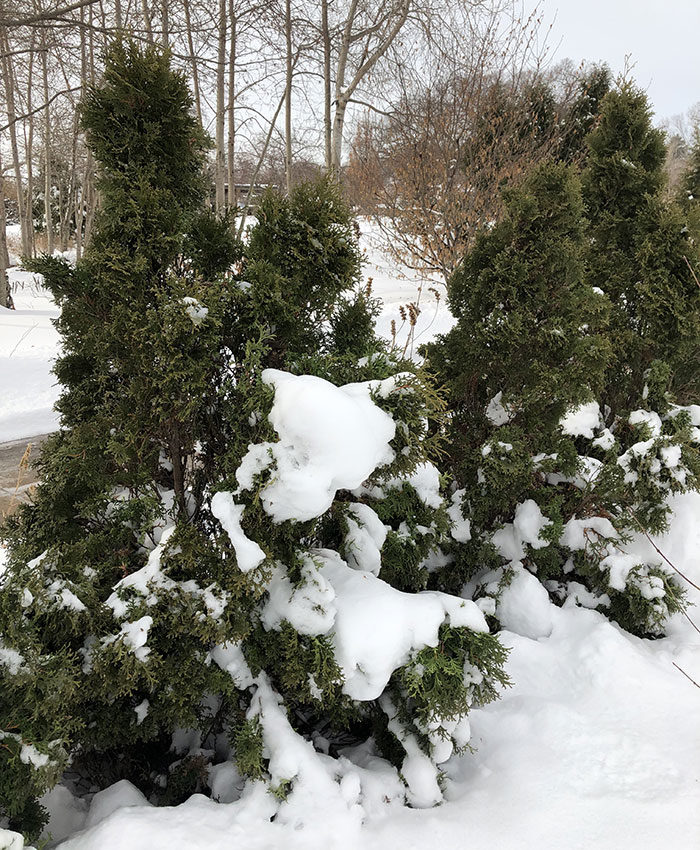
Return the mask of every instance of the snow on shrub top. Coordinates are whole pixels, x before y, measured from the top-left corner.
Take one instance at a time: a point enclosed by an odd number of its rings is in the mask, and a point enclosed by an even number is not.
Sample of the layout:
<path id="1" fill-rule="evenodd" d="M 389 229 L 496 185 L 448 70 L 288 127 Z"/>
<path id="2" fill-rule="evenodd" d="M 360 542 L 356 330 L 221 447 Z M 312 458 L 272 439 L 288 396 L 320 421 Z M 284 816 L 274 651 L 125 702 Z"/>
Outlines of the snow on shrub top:
<path id="1" fill-rule="evenodd" d="M 247 537 L 241 527 L 241 521 L 244 505 L 236 505 L 230 492 L 220 491 L 211 498 L 211 509 L 213 514 L 221 523 L 235 549 L 238 566 L 242 572 L 248 572 L 258 566 L 265 558 L 265 553 L 258 544 Z"/>
<path id="2" fill-rule="evenodd" d="M 354 699 L 363 701 L 377 699 L 386 687 L 393 672 L 408 662 L 412 653 L 427 646 L 438 646 L 439 629 L 446 621 L 453 627 L 465 627 L 478 632 L 488 632 L 488 627 L 482 613 L 473 601 L 462 599 L 438 592 L 403 593 L 367 571 L 351 569 L 335 551 L 324 549 L 314 551 L 314 558 L 322 564 L 319 573 L 333 589 L 335 614 L 332 635 L 336 657 L 344 676 L 343 691 Z"/>
<path id="3" fill-rule="evenodd" d="M 236 474 L 241 490 L 252 489 L 254 476 L 274 461 L 276 468 L 272 481 L 261 490 L 263 509 L 278 523 L 288 520 L 305 521 L 318 517 L 330 508 L 337 489 L 356 489 L 378 467 L 391 463 L 395 455 L 389 444 L 395 434 L 395 424 L 391 416 L 373 404 L 371 392 L 385 393 L 395 387 L 395 379 L 351 384 L 339 387 L 312 375 L 298 376 L 275 369 L 265 369 L 262 380 L 275 388 L 274 404 L 268 418 L 280 437 L 279 442 L 251 445 Z"/>
<path id="4" fill-rule="evenodd" d="M 560 425 L 563 433 L 572 436 L 583 436 L 589 439 L 593 439 L 595 430 L 599 428 L 601 419 L 599 404 L 596 400 L 570 408 L 565 415 L 560 421 Z"/>

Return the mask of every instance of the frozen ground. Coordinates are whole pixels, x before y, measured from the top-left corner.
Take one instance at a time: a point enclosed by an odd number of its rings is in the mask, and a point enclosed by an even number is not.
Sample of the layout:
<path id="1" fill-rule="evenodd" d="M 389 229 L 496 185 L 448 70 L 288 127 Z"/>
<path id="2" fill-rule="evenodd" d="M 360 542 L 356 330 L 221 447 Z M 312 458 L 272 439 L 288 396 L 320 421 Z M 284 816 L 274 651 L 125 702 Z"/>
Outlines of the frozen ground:
<path id="1" fill-rule="evenodd" d="M 388 790 L 345 782 L 342 795 L 329 796 L 326 785 L 309 780 L 281 807 L 259 787 L 251 786 L 237 802 L 217 803 L 197 795 L 178 808 L 154 808 L 132 787 L 122 783 L 99 794 L 90 807 L 60 787 L 45 801 L 52 814 L 47 834 L 65 850 L 270 850 L 281 847 L 293 850 L 456 850 L 657 850 L 697 850 L 700 830 L 700 690 L 687 676 L 700 683 L 700 633 L 681 615 L 672 622 L 668 638 L 651 642 L 628 636 L 594 611 L 551 607 L 553 629 L 549 637 L 535 639 L 511 632 L 502 633 L 503 641 L 513 649 L 507 666 L 514 683 L 497 703 L 471 712 L 473 753 L 448 761 L 446 802 L 434 809 L 407 809 L 390 802 Z M 48 365 L 59 344 L 49 320 L 56 311 L 42 293 L 24 284 L 15 314 L 0 310 L 0 441 L 42 432 L 55 426 L 50 409 L 55 393 Z M 657 544 L 684 574 L 700 585 L 700 494 L 691 494 L 675 499 L 672 530 Z M 385 301 L 378 328 L 389 337 L 392 318 L 400 325 L 398 306 L 416 300 L 416 283 L 390 265 L 364 234 L 369 261 L 364 274 L 374 277 L 374 293 Z M 424 286 L 415 343 L 449 327 L 451 320 L 444 306 Z M 700 592 L 689 588 L 690 601 L 700 602 Z M 406 345 L 406 326 L 399 333 L 398 345 Z M 700 626 L 698 606 L 688 611 Z M 641 538 L 635 545 L 646 549 L 650 544 Z"/>

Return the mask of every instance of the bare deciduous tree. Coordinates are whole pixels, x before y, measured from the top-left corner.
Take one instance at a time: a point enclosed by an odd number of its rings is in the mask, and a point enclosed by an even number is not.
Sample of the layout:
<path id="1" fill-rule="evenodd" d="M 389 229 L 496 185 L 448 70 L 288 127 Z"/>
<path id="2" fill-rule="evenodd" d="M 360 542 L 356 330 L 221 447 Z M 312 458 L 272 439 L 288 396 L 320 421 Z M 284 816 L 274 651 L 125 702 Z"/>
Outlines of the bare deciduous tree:
<path id="1" fill-rule="evenodd" d="M 353 198 L 373 213 L 391 251 L 400 263 L 448 278 L 478 231 L 499 215 L 502 188 L 533 164 L 552 153 L 559 143 L 560 122 L 557 115 L 571 97 L 570 82 L 555 96 L 541 69 L 543 56 L 533 36 L 539 22 L 535 18 L 521 23 L 516 17 L 507 31 L 492 7 L 476 9 L 451 32 L 444 31 L 434 53 L 419 66 L 408 66 L 399 54 L 394 57 L 393 77 L 402 88 L 391 113 L 367 115 L 358 130 L 345 178 Z M 463 38 L 468 25 L 471 37 Z"/>

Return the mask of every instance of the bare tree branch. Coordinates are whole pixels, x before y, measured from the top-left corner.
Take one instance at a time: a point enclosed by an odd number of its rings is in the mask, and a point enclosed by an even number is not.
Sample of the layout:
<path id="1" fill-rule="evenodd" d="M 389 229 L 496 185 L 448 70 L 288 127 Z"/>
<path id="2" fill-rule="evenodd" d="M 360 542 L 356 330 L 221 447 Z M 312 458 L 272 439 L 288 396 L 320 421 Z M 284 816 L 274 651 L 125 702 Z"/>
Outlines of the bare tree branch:
<path id="1" fill-rule="evenodd" d="M 45 109 L 58 98 L 64 95 L 81 90 L 82 86 L 77 86 L 62 90 L 56 93 L 50 98 L 37 107 L 26 113 L 20 115 L 16 115 L 12 121 L 0 127 L 0 133 L 5 131 L 18 122 L 30 117 Z"/>
<path id="2" fill-rule="evenodd" d="M 78 0 L 78 2 L 51 10 L 46 10 L 40 13 L 23 17 L 13 19 L 0 17 L 0 26 L 12 28 L 32 25 L 45 22 L 58 20 L 70 12 L 95 4 L 99 0 Z"/>

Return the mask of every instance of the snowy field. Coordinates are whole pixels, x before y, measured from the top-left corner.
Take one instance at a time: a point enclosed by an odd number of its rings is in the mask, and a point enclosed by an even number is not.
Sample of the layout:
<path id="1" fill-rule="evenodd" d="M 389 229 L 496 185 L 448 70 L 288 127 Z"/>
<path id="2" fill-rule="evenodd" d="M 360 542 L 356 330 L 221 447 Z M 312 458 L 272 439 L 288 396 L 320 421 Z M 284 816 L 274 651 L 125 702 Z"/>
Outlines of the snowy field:
<path id="1" fill-rule="evenodd" d="M 16 310 L 0 309 L 0 443 L 22 438 L 40 435 L 56 429 L 57 422 L 53 407 L 58 395 L 56 381 L 49 369 L 59 347 L 59 336 L 50 321 L 58 316 L 58 310 L 46 291 L 39 287 L 35 275 L 13 268 L 10 273 Z"/>
<path id="2" fill-rule="evenodd" d="M 589 850 L 698 850 L 700 839 L 700 690 L 688 677 L 700 683 L 700 634 L 686 617 L 676 615 L 664 640 L 641 640 L 623 632 L 596 612 L 573 607 L 557 608 L 547 601 L 524 596 L 501 640 L 512 649 L 507 669 L 514 683 L 496 703 L 470 713 L 474 752 L 446 763 L 446 803 L 429 810 L 408 809 L 392 801 L 392 786 L 368 755 L 337 784 L 322 767 L 309 768 L 284 804 L 271 797 L 260 785 L 249 784 L 239 800 L 217 803 L 198 795 L 176 808 L 154 808 L 127 782 L 97 794 L 91 802 L 73 799 L 65 787 L 54 790 L 44 801 L 52 816 L 45 836 L 62 850 L 245 850 L 360 850 L 454 850 Z M 0 310 L 0 442 L 47 432 L 57 425 L 51 407 L 57 394 L 49 365 L 59 343 L 50 321 L 57 310 L 27 275 L 18 274 L 17 311 Z M 368 259 L 365 274 L 374 278 L 374 293 L 385 303 L 377 326 L 389 337 L 392 318 L 397 322 L 399 346 L 411 345 L 397 308 L 416 299 L 419 280 L 392 267 L 366 232 L 363 237 Z M 687 577 L 700 585 L 700 494 L 675 498 L 672 530 L 656 544 Z M 439 303 L 423 283 L 414 346 L 451 326 L 442 295 Z M 223 800 L 237 797 L 237 776 L 223 767 L 212 778 Z M 689 599 L 700 604 L 700 592 L 689 586 Z M 688 614 L 700 625 L 698 604 Z M 644 550 L 651 544 L 642 538 L 634 544 Z M 540 637 L 531 637 L 535 620 Z"/>
<path id="3" fill-rule="evenodd" d="M 58 396 L 58 388 L 50 365 L 58 350 L 59 337 L 51 322 L 59 313 L 49 294 L 39 286 L 36 276 L 14 267 L 9 271 L 16 310 L 12 311 L 0 307 L 0 443 L 47 433 L 59 427 L 53 406 Z M 373 295 L 381 299 L 383 306 L 377 324 L 380 334 L 391 340 L 391 322 L 395 321 L 397 346 L 408 354 L 438 333 L 446 332 L 454 322 L 445 305 L 444 286 L 396 267 L 380 250 L 378 234 L 371 225 L 364 223 L 361 241 L 366 254 L 365 276 L 373 278 Z M 421 312 L 412 335 L 409 323 L 401 320 L 399 306 L 417 303 Z M 432 286 L 442 294 L 439 301 L 428 288 Z"/>

